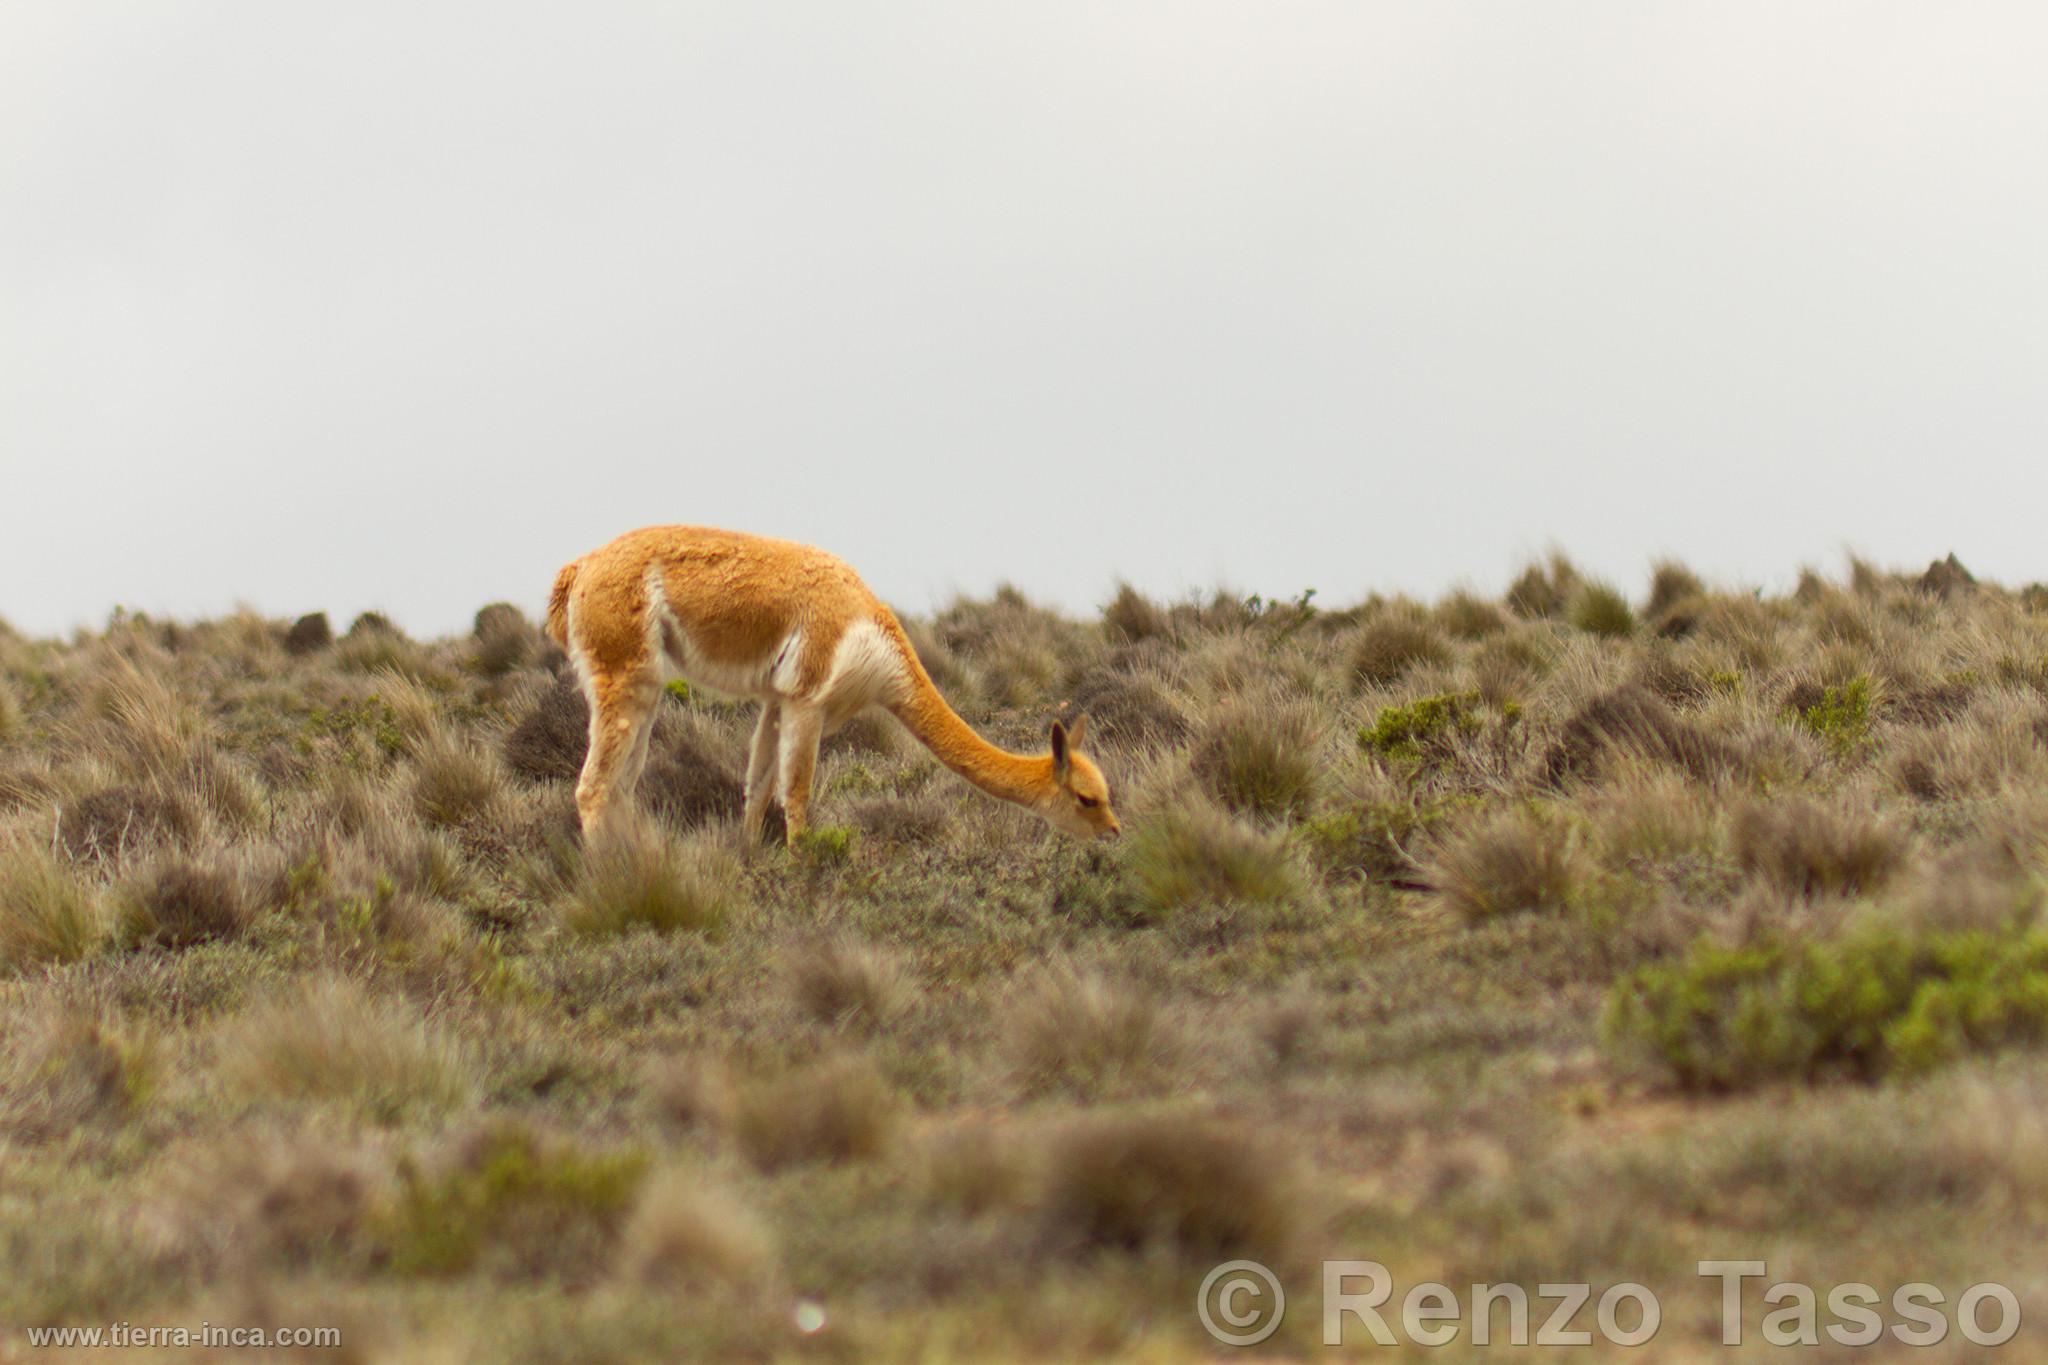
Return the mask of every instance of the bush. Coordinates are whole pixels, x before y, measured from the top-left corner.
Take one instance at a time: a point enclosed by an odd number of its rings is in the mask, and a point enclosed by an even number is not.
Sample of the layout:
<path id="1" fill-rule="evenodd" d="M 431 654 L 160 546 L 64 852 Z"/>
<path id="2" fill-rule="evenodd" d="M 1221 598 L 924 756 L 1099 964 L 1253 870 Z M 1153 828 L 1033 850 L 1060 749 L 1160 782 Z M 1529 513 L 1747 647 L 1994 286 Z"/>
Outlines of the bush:
<path id="1" fill-rule="evenodd" d="M 558 908 L 564 927 L 574 934 L 587 937 L 614 936 L 643 929 L 665 932 L 720 933 L 739 905 L 738 870 L 729 857 L 706 845 L 682 846 L 654 826 L 637 824 L 585 852 L 581 869 Z"/>
<path id="2" fill-rule="evenodd" d="M 1297 900 L 1303 891 L 1302 877 L 1282 836 L 1253 830 L 1206 803 L 1182 802 L 1141 825 L 1130 839 L 1125 861 L 1137 888 L 1141 904 L 1158 913 L 1207 905 L 1237 903 L 1277 905 Z"/>
<path id="3" fill-rule="evenodd" d="M 1869 680 L 1858 676 L 1841 685 L 1822 688 L 1817 698 L 1796 689 L 1790 702 L 1803 727 L 1824 741 L 1840 756 L 1852 755 L 1868 739 L 1871 721 L 1871 693 Z"/>
<path id="4" fill-rule="evenodd" d="M 1293 817 L 1306 810 L 1313 799 L 1321 774 L 1317 717 L 1309 707 L 1293 703 L 1264 704 L 1243 701 L 1227 704 L 1211 718 L 1193 752 L 1193 770 L 1215 797 L 1232 810 L 1264 817 Z"/>
<path id="5" fill-rule="evenodd" d="M 734 1092 L 729 1119 L 731 1134 L 742 1152 L 763 1172 L 798 1164 L 869 1159 L 879 1156 L 892 1144 L 898 1127 L 899 1105 L 894 1092 L 869 1062 L 850 1058 L 820 1063 L 742 1085 Z"/>
<path id="6" fill-rule="evenodd" d="M 93 953 L 107 936 L 108 918 L 100 890 L 38 846 L 23 846 L 0 852 L 0 969 L 17 970 L 41 964 L 76 961 Z"/>
<path id="7" fill-rule="evenodd" d="M 1361 630 L 1351 655 L 1351 673 L 1360 683 L 1371 686 L 1387 686 L 1397 682 L 1418 666 L 1443 666 L 1450 661 L 1449 649 L 1428 621 L 1405 615 L 1384 615 L 1366 624 Z"/>
<path id="8" fill-rule="evenodd" d="M 334 634 L 325 612 L 313 612 L 297 618 L 285 634 L 284 646 L 288 655 L 301 656 L 316 653 L 331 646 L 334 640 Z"/>
<path id="9" fill-rule="evenodd" d="M 414 1166 L 401 1167 L 401 1184 L 384 1228 L 391 1268 L 409 1274 L 459 1274 L 483 1264 L 503 1275 L 530 1277 L 556 1270 L 588 1273 L 607 1251 L 631 1211 L 645 1171 L 646 1159 L 634 1151 L 588 1153 L 565 1141 L 547 1142 L 521 1127 L 490 1128 L 467 1143 L 443 1169 L 427 1173 Z"/>
<path id="10" fill-rule="evenodd" d="M 1382 708 L 1371 725 L 1361 728 L 1357 736 L 1360 749 L 1383 758 L 1413 762 L 1429 757 L 1448 757 L 1451 741 L 1456 735 L 1474 733 L 1482 727 L 1475 713 L 1479 700 L 1477 692 L 1426 696 L 1409 704 Z"/>
<path id="11" fill-rule="evenodd" d="M 1858 895 L 1881 889 L 1905 861 L 1909 848 L 1908 834 L 1870 812 L 1831 809 L 1804 797 L 1769 802 L 1753 800 L 1737 811 L 1733 823 L 1732 849 L 1741 868 L 1797 896 Z"/>
<path id="12" fill-rule="evenodd" d="M 519 609 L 512 604 L 500 602 L 488 605 L 478 611 L 473 624 L 474 658 L 477 669 L 486 676 L 500 676 L 526 664 L 538 653 L 541 639 Z"/>
<path id="13" fill-rule="evenodd" d="M 1469 802 L 1468 798 L 1434 801 L 1364 803 L 1320 817 L 1303 825 L 1300 834 L 1323 868 L 1335 873 L 1354 873 L 1372 882 L 1416 886 L 1423 870 L 1410 851 L 1445 819 Z"/>
<path id="14" fill-rule="evenodd" d="M 1043 1214 L 1047 1240 L 1056 1250 L 1080 1255 L 1104 1248 L 1137 1252 L 1162 1251 L 1199 1263 L 1240 1256 L 1284 1262 L 1299 1242 L 1303 1215 L 1289 1163 L 1270 1141 L 1213 1121 L 1163 1115 L 1082 1121 L 1064 1134 L 1051 1151 Z"/>
<path id="15" fill-rule="evenodd" d="M 1891 923 L 1837 939 L 1802 941 L 1775 940 L 1737 948 L 1701 942 L 1681 961 L 1641 969 L 1612 990 L 1605 1026 L 1611 1044 L 1647 1053 L 1668 1067 L 1679 1084 L 1694 1089 L 1728 1089 L 1780 1078 L 1871 1077 L 1892 1071 L 1924 1071 L 1968 1052 L 2048 1039 L 2048 931 L 2001 933 L 1977 930 L 1915 934 Z"/>
<path id="16" fill-rule="evenodd" d="M 1540 817 L 1523 807 L 1494 815 L 1449 836 L 1429 864 L 1424 879 L 1434 887 L 1440 903 L 1470 923 L 1518 912 L 1553 912 L 1569 906 L 1581 882 L 1577 831 Z"/>
<path id="17" fill-rule="evenodd" d="M 506 735 L 501 752 L 508 768 L 530 781 L 574 781 L 579 777 L 588 746 L 589 708 L 582 691 L 568 680 L 556 680 Z"/>
<path id="18" fill-rule="evenodd" d="M 1617 590 L 1606 584 L 1588 582 L 1580 585 L 1572 594 L 1567 609 L 1567 618 L 1572 627 L 1596 636 L 1618 638 L 1633 634 L 1636 627 L 1635 617 L 1625 597 Z"/>

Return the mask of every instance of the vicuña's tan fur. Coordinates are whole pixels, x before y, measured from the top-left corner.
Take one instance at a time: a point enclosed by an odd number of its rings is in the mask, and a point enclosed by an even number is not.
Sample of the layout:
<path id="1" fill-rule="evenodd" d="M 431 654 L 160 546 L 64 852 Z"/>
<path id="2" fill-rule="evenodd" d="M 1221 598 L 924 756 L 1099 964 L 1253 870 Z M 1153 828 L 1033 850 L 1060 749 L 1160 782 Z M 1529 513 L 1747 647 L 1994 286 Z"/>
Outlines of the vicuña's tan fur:
<path id="1" fill-rule="evenodd" d="M 571 655 L 590 701 L 590 744 L 576 796 L 586 839 L 601 833 L 617 803 L 629 798 L 645 762 L 654 711 L 669 672 L 711 690 L 763 702 L 747 766 L 744 828 L 750 842 L 759 838 L 772 788 L 783 804 L 792 842 L 807 825 L 812 777 L 820 738 L 871 705 L 886 709 L 953 771 L 992 796 L 1021 805 L 1061 830 L 1088 837 L 1120 831 L 1101 772 L 1079 749 L 1084 723 L 1051 724 L 1051 753 L 1035 756 L 1010 753 L 984 741 L 940 696 L 894 615 L 844 562 L 812 546 L 709 528 L 666 526 L 631 531 L 561 569 L 545 616 L 547 632 Z"/>

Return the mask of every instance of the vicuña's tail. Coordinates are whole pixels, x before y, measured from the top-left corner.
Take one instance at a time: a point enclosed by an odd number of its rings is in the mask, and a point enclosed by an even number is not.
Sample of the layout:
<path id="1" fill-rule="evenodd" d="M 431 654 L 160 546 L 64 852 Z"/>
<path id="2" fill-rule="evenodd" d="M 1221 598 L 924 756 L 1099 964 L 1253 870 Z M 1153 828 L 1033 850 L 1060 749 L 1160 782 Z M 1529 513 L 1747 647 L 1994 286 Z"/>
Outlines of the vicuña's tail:
<path id="1" fill-rule="evenodd" d="M 545 633 L 564 649 L 568 648 L 568 601 L 580 564 L 579 559 L 564 566 L 557 575 L 548 603 L 544 624 Z"/>

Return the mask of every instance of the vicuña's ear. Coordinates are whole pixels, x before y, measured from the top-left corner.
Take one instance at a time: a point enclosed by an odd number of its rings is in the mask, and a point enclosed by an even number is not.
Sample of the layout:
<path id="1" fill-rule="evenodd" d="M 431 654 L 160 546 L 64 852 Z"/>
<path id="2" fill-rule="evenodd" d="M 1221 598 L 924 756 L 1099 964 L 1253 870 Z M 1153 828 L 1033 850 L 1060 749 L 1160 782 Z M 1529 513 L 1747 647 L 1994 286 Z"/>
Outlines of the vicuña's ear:
<path id="1" fill-rule="evenodd" d="M 1055 778 L 1064 781 L 1070 768 L 1069 734 L 1065 726 L 1056 719 L 1051 724 L 1049 733 Z"/>
<path id="2" fill-rule="evenodd" d="M 1068 728 L 1067 742 L 1071 750 L 1079 750 L 1083 745 L 1087 722 L 1086 714 L 1077 715 Z"/>

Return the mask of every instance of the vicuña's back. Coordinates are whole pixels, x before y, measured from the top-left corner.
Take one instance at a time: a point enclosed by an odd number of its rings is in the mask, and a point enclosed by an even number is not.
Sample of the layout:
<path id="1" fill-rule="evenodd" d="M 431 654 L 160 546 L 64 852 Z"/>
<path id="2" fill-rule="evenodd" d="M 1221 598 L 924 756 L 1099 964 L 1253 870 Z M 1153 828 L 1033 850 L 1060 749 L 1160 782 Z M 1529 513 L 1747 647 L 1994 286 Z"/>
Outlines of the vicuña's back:
<path id="1" fill-rule="evenodd" d="M 587 838 L 599 834 L 616 799 L 631 792 L 645 763 L 653 713 L 666 677 L 673 673 L 710 690 L 763 701 L 747 767 L 745 828 L 750 839 L 758 838 L 772 786 L 784 805 L 791 840 L 805 828 L 817 746 L 821 737 L 871 705 L 889 710 L 948 766 L 988 793 L 1024 806 L 1059 828 L 1082 835 L 1115 834 L 1118 827 L 1101 774 L 1078 749 L 1083 724 L 1050 726 L 1051 752 L 1043 756 L 1014 755 L 983 742 L 940 697 L 893 614 L 844 562 L 814 546 L 698 526 L 665 526 L 632 531 L 566 566 L 557 577 L 547 610 L 546 627 L 576 665 L 591 706 L 590 744 L 576 798 Z"/>

